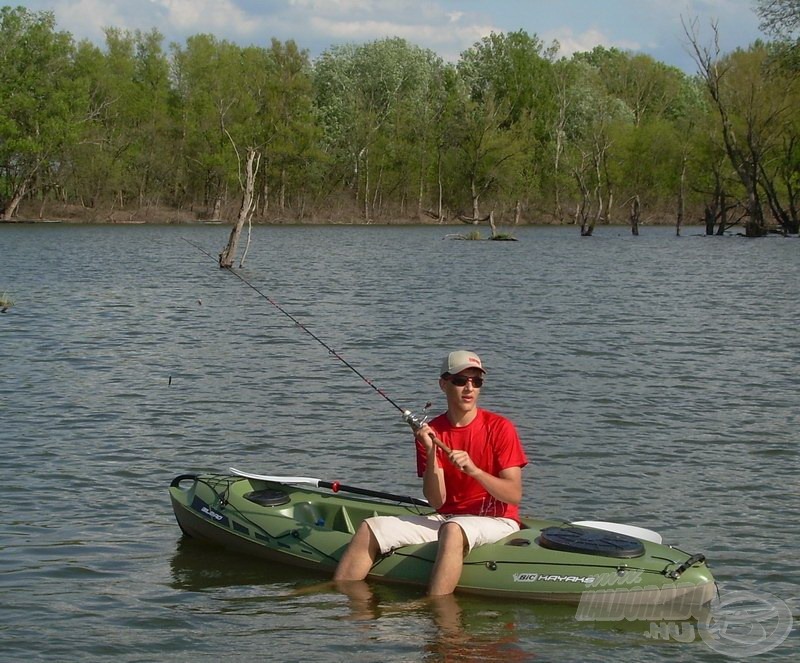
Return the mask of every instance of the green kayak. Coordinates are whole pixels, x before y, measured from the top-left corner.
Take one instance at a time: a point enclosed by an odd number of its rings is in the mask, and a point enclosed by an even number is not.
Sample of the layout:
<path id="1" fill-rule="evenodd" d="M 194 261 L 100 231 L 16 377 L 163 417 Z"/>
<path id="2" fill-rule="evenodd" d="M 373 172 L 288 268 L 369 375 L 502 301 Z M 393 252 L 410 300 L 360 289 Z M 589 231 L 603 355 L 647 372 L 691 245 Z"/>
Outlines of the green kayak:
<path id="1" fill-rule="evenodd" d="M 699 609 L 710 602 L 717 590 L 703 555 L 692 555 L 671 546 L 600 528 L 602 523 L 586 526 L 561 521 L 524 518 L 522 530 L 496 543 L 476 548 L 466 557 L 458 592 L 517 599 L 579 603 L 582 611 L 608 617 L 609 610 L 624 618 L 667 618 L 664 613 L 631 613 L 642 606 L 671 606 L 678 617 L 696 616 Z M 308 480 L 287 477 L 283 479 L 244 474 L 179 475 L 170 485 L 171 502 L 179 525 L 185 536 L 275 562 L 331 573 L 358 526 L 366 518 L 376 515 L 407 515 L 433 512 L 423 500 L 322 482 L 315 485 L 333 489 L 333 494 L 294 484 Z M 435 543 L 400 548 L 378 560 L 369 576 L 375 580 L 426 586 L 436 552 Z"/>

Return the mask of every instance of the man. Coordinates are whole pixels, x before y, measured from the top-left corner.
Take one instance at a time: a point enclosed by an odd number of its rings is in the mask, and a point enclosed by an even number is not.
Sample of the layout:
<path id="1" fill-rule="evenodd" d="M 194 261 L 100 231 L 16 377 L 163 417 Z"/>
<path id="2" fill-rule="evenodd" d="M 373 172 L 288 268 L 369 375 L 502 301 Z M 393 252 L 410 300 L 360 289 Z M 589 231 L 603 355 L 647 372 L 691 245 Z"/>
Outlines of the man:
<path id="1" fill-rule="evenodd" d="M 442 363 L 439 384 L 447 399 L 447 411 L 416 431 L 417 473 L 423 478 L 423 494 L 438 514 L 430 516 L 373 517 L 362 523 L 340 561 L 334 576 L 337 581 L 363 580 L 379 556 L 402 546 L 438 540 L 438 548 L 428 590 L 431 597 L 451 594 L 459 581 L 465 556 L 473 547 L 498 541 L 519 529 L 519 506 L 522 496 L 521 471 L 527 460 L 514 425 L 502 416 L 477 407 L 485 372 L 479 356 L 472 352 L 460 350 L 447 354 Z"/>

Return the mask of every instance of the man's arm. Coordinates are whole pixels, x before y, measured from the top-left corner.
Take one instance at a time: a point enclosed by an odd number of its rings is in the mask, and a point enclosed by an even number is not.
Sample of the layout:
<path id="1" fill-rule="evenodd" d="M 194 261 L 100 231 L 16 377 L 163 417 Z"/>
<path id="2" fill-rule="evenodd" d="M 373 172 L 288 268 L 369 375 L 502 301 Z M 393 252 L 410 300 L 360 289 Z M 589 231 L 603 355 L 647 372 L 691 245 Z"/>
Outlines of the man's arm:
<path id="1" fill-rule="evenodd" d="M 425 469 L 423 473 L 423 495 L 434 509 L 440 508 L 446 500 L 446 489 L 443 471 L 438 462 L 436 448 L 434 441 L 435 432 L 428 426 L 424 424 L 416 433 L 417 439 L 422 443 L 426 456 Z"/>
<path id="2" fill-rule="evenodd" d="M 519 505 L 522 499 L 522 469 L 518 466 L 506 468 L 500 471 L 498 476 L 491 475 L 475 465 L 467 452 L 460 450 L 454 450 L 449 456 L 450 462 L 477 481 L 496 499 L 508 504 Z"/>
<path id="3" fill-rule="evenodd" d="M 426 467 L 423 476 L 423 495 L 434 509 L 439 509 L 444 503 L 446 499 L 446 490 L 443 471 L 439 464 L 437 458 L 436 449 L 435 447 L 428 452 Z"/>

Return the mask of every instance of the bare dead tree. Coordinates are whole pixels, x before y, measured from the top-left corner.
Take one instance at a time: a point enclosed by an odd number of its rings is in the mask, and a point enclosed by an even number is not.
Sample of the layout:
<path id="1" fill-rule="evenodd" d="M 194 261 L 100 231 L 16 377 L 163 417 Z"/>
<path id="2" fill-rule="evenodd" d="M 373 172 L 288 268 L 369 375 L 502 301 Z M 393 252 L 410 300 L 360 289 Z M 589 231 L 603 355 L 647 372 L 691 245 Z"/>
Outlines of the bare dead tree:
<path id="1" fill-rule="evenodd" d="M 580 225 L 580 234 L 587 237 L 593 235 L 594 225 L 594 221 L 589 220 L 591 208 L 591 200 L 590 193 L 585 174 L 585 154 L 581 167 L 572 171 L 581 192 L 581 202 L 576 205 L 575 218 L 575 223 Z"/>
<path id="2" fill-rule="evenodd" d="M 639 229 L 641 209 L 639 196 L 637 195 L 632 198 L 630 212 L 630 222 L 632 235 L 637 236 L 639 235 Z"/>
<path id="3" fill-rule="evenodd" d="M 245 169 L 245 180 L 242 182 L 240 169 L 240 184 L 243 190 L 242 201 L 237 220 L 232 229 L 226 246 L 219 256 L 219 268 L 228 268 L 232 267 L 237 251 L 237 246 L 241 232 L 245 223 L 249 223 L 255 208 L 255 180 L 260 166 L 261 154 L 256 148 L 248 148 Z M 237 149 L 237 160 L 239 155 Z"/>
<path id="4" fill-rule="evenodd" d="M 684 145 L 679 183 L 677 207 L 676 220 L 676 236 L 680 236 L 685 216 L 685 206 L 686 174 L 687 168 L 688 156 L 686 150 L 686 146 Z"/>
<path id="5" fill-rule="evenodd" d="M 745 227 L 747 236 L 762 236 L 766 232 L 758 186 L 760 151 L 752 149 L 754 145 L 750 144 L 750 150 L 739 145 L 731 116 L 731 111 L 723 94 L 722 82 L 728 72 L 728 67 L 722 64 L 720 56 L 719 34 L 717 22 L 712 22 L 713 46 L 705 47 L 699 44 L 696 19 L 688 26 L 682 19 L 682 23 L 691 48 L 691 54 L 719 115 L 723 142 L 726 153 L 747 194 L 748 219 Z M 754 135 L 754 127 L 750 124 L 747 129 L 749 137 Z"/>

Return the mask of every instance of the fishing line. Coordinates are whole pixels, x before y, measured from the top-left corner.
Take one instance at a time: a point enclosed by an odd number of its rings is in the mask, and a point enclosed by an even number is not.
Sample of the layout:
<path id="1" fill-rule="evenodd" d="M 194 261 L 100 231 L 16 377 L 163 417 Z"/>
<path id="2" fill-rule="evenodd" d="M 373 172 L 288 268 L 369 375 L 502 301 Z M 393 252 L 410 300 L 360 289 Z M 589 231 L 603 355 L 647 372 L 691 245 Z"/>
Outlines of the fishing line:
<path id="1" fill-rule="evenodd" d="M 381 389 L 322 339 L 308 328 L 293 315 L 233 268 L 228 266 L 223 268 L 235 276 L 273 306 L 286 317 L 323 347 L 334 357 L 354 373 L 390 404 L 403 414 L 403 420 L 414 428 L 419 428 L 425 420 L 414 415 L 408 410 L 400 406 Z M 218 263 L 218 259 L 212 255 L 199 245 L 183 237 L 184 241 L 191 245 L 213 260 Z"/>

